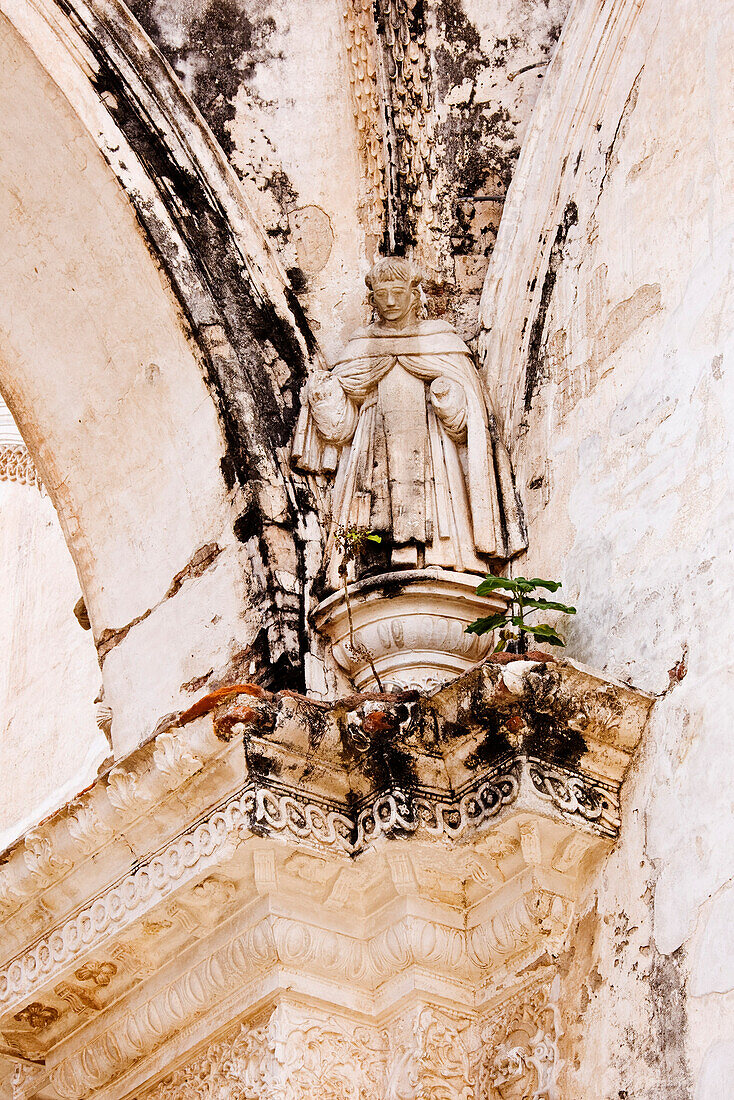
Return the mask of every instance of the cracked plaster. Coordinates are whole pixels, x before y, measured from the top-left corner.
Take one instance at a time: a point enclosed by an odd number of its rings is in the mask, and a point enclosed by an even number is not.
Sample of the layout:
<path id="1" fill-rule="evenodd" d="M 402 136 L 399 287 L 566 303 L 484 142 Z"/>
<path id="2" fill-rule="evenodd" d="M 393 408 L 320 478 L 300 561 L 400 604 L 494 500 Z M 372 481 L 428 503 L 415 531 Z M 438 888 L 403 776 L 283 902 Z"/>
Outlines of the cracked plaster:
<path id="1" fill-rule="evenodd" d="M 729 1054 L 725 1038 L 731 1019 L 726 922 L 731 873 L 733 783 L 728 733 L 734 688 L 724 655 L 731 630 L 732 435 L 734 406 L 726 379 L 734 353 L 731 325 L 732 250 L 731 201 L 734 166 L 724 120 L 731 111 L 730 91 L 724 89 L 732 23 L 693 4 L 646 3 L 618 10 L 621 51 L 601 100 L 586 89 L 590 138 L 576 150 L 581 123 L 562 153 L 552 132 L 530 133 L 516 198 L 506 210 L 508 241 L 532 234 L 527 168 L 545 172 L 550 187 L 558 169 L 564 181 L 547 233 L 552 241 L 568 193 L 578 207 L 578 223 L 567 236 L 544 317 L 539 379 L 528 408 L 523 408 L 526 360 L 514 351 L 497 360 L 497 345 L 523 347 L 520 319 L 493 320 L 487 366 L 501 361 L 500 399 L 515 426 L 514 461 L 527 508 L 530 550 L 517 572 L 557 576 L 580 613 L 564 625 L 570 651 L 658 694 L 645 743 L 624 799 L 622 839 L 589 897 L 577 945 L 566 987 L 577 1011 L 563 1043 L 565 1088 L 587 1100 L 716 1097 Z M 582 40 L 583 12 L 577 6 L 547 103 L 564 95 Z M 523 275 L 520 248 L 501 271 L 505 295 Z M 593 1035 L 599 1058 L 584 1062 L 579 1029 Z M 508 258 L 501 230 L 497 252 Z"/>

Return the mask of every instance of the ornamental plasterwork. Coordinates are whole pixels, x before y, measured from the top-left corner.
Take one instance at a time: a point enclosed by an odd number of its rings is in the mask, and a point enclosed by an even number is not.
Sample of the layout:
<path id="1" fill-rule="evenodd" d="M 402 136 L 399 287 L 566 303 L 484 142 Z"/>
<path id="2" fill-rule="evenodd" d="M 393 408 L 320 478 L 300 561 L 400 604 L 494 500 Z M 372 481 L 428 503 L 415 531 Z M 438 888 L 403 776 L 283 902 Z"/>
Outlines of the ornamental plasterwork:
<path id="1" fill-rule="evenodd" d="M 0 480 L 41 487 L 35 466 L 26 447 L 9 410 L 0 397 Z"/>
<path id="2" fill-rule="evenodd" d="M 40 484 L 35 466 L 25 446 L 6 446 L 0 445 L 0 481 L 7 481 L 40 487 Z"/>
<path id="3" fill-rule="evenodd" d="M 429 55 L 426 42 L 426 22 L 421 0 L 343 0 L 345 45 L 355 122 L 366 190 L 364 209 L 364 225 L 372 236 L 395 250 L 426 239 L 436 215 L 435 119 Z"/>
<path id="4" fill-rule="evenodd" d="M 328 1100 L 476 1100 L 557 1100 L 556 1082 L 561 1063 L 557 1042 L 560 1032 L 559 1013 L 552 994 L 558 995 L 550 976 L 546 976 L 499 1005 L 487 1016 L 453 1014 L 428 1003 L 418 1003 L 378 1028 L 356 1024 L 343 1016 L 305 1010 L 292 1001 L 281 1002 L 266 1018 L 241 1023 L 231 1035 L 208 1046 L 201 1054 L 162 1079 L 143 1100 L 210 1100 L 238 1096 L 262 1100 L 308 1100 L 316 1096 Z"/>
<path id="5" fill-rule="evenodd" d="M 499 1019 L 498 1008 L 519 997 L 518 976 L 544 975 L 567 935 L 582 877 L 607 853 L 617 832 L 618 788 L 645 721 L 649 699 L 570 663 L 489 661 L 429 696 L 414 692 L 328 704 L 247 686 L 201 700 L 3 855 L 0 884 L 6 954 L 0 969 L 0 1044 L 13 1055 L 46 1065 L 15 1084 L 18 1099 L 41 1094 L 61 1100 L 142 1094 L 154 1065 L 192 1066 L 196 1051 L 245 1021 L 249 1045 L 237 1064 L 252 1075 L 253 1028 L 284 1026 L 283 997 L 307 997 L 313 1011 L 268 1071 L 276 1097 L 307 1095 L 317 1072 L 332 1080 L 335 1097 L 347 1087 L 403 1100 L 419 1080 L 427 1096 L 438 1079 L 464 1100 L 480 1074 L 497 1074 L 496 1096 L 516 1096 L 493 1064 L 478 1068 L 479 1051 L 489 1044 L 505 1066 L 545 1087 L 550 1047 L 540 1043 L 541 1017 L 522 1057 L 519 1024 L 508 1039 L 481 1040 L 482 1028 Z M 535 731 L 534 707 L 542 707 L 542 730 L 552 714 L 573 741 L 576 764 L 543 753 Z M 359 1062 L 353 1013 L 356 1007 L 371 1044 L 369 1062 Z M 199 1087 L 195 1070 L 187 1071 L 186 1089 Z M 248 1006 L 259 1006 L 260 1017 L 249 1024 Z M 294 1078 L 298 1049 L 306 1060 Z"/>

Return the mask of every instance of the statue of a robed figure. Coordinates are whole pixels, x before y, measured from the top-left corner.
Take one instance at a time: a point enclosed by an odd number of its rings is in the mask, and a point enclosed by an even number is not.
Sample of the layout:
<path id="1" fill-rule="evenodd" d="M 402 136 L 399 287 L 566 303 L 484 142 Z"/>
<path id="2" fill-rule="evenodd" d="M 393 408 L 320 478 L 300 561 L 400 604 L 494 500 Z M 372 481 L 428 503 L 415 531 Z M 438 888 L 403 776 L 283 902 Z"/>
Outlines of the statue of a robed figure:
<path id="1" fill-rule="evenodd" d="M 485 572 L 490 561 L 507 560 L 524 548 L 526 542 L 508 454 L 468 347 L 446 321 L 421 319 L 420 276 L 406 259 L 387 256 L 374 265 L 366 279 L 377 321 L 355 332 L 332 370 L 316 372 L 307 383 L 292 450 L 294 464 L 305 471 L 336 473 L 332 499 L 331 532 L 327 546 L 327 582 L 337 588 L 340 555 L 335 550 L 334 535 L 339 529 L 359 527 L 383 536 L 393 568 L 436 566 L 469 572 Z"/>

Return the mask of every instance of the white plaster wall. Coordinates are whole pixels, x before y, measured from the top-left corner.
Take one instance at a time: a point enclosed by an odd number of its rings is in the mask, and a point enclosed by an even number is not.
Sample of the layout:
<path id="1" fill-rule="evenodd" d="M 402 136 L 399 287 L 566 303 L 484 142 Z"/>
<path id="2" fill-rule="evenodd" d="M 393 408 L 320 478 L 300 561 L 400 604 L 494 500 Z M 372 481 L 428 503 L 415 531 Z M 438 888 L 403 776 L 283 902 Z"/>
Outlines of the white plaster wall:
<path id="1" fill-rule="evenodd" d="M 96 728 L 94 700 L 100 688 L 101 675 L 91 634 L 83 631 L 72 612 L 81 590 L 50 498 L 35 486 L 0 481 L 0 850 L 37 821 L 91 783 L 109 751 L 104 735 Z"/>
<path id="2" fill-rule="evenodd" d="M 0 383 L 59 514 L 81 583 L 97 641 L 110 631 L 122 632 L 105 659 L 104 680 L 117 751 L 122 753 L 150 734 L 161 716 L 190 704 L 187 682 L 226 667 L 232 655 L 245 649 L 260 625 L 248 608 L 247 555 L 231 530 L 238 506 L 224 484 L 220 465 L 225 446 L 216 411 L 202 375 L 201 366 L 167 282 L 152 257 L 128 201 L 93 140 L 58 89 L 8 23 L 0 17 L 0 225 L 3 237 L 3 262 L 0 271 Z M 209 576 L 186 573 L 181 584 L 174 583 L 205 545 L 219 548 Z"/>
<path id="3" fill-rule="evenodd" d="M 628 783 L 622 841 L 604 870 L 567 964 L 566 1096 L 594 1100 L 692 1097 L 713 1100 L 732 1095 L 734 1008 L 731 929 L 734 918 L 734 764 L 730 746 L 734 683 L 731 673 L 734 402 L 732 238 L 734 234 L 731 65 L 734 9 L 724 0 L 702 6 L 693 0 L 649 0 L 635 10 L 619 43 L 574 174 L 555 196 L 551 151 L 582 58 L 561 49 L 555 90 L 543 106 L 545 123 L 518 169 L 523 181 L 506 210 L 514 252 L 498 240 L 497 263 L 484 299 L 496 309 L 490 338 L 487 370 L 501 390 L 529 521 L 530 551 L 514 572 L 560 578 L 579 615 L 565 624 L 570 655 L 658 694 L 641 761 Z M 523 333 L 513 317 L 516 301 L 501 301 L 502 289 L 520 284 L 524 250 L 537 248 L 532 205 L 540 200 L 577 204 L 578 222 L 570 227 L 549 299 L 538 382 L 526 408 Z M 594 11 L 602 26 L 611 6 L 580 1 L 573 8 L 564 36 Z M 572 127 L 565 157 L 577 158 Z"/>

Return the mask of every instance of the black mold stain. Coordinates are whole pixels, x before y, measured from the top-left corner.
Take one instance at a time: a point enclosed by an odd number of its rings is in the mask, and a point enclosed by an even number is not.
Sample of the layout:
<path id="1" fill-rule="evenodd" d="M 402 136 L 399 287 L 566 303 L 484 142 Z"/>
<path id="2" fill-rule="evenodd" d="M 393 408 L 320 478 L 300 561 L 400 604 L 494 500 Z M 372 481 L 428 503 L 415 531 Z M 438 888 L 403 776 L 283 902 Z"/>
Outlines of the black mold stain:
<path id="1" fill-rule="evenodd" d="M 301 294 L 306 292 L 308 288 L 308 279 L 304 272 L 298 267 L 291 267 L 287 269 L 287 273 L 292 289 L 296 295 Z"/>
<path id="2" fill-rule="evenodd" d="M 478 743 L 473 751 L 468 754 L 464 762 L 465 766 L 471 769 L 482 770 L 496 767 L 504 760 L 511 758 L 512 754 L 512 748 L 507 738 L 495 728 L 487 731 L 482 741 Z"/>
<path id="3" fill-rule="evenodd" d="M 544 376 L 545 362 L 543 339 L 547 315 L 558 271 L 563 260 L 565 245 L 570 229 L 578 223 L 578 210 L 574 200 L 569 200 L 557 229 L 542 286 L 540 302 L 531 328 L 525 382 L 524 408 L 526 412 L 530 409 L 535 394 Z"/>
<path id="4" fill-rule="evenodd" d="M 179 77 L 209 125 L 240 178 L 248 178 L 260 190 L 267 191 L 274 200 L 281 215 L 298 205 L 298 194 L 283 169 L 277 166 L 277 154 L 267 133 L 260 129 L 260 137 L 273 153 L 272 163 L 266 172 L 259 165 L 257 178 L 238 163 L 231 130 L 236 114 L 236 102 L 240 88 L 245 88 L 249 102 L 267 110 L 273 106 L 258 93 L 256 78 L 259 67 L 283 60 L 283 54 L 275 46 L 277 27 L 266 0 L 250 4 L 245 11 L 240 0 L 208 0 L 200 14 L 192 19 L 182 4 L 177 11 L 177 23 L 171 29 L 155 15 L 155 4 L 148 0 L 133 0 L 131 7 L 136 17 Z M 281 216 L 280 223 L 266 229 L 268 236 L 284 241 L 290 234 L 286 218 Z"/>
<path id="5" fill-rule="evenodd" d="M 269 43 L 276 29 L 275 20 L 269 15 L 248 13 L 237 0 L 208 0 L 204 12 L 178 28 L 177 45 L 168 39 L 153 12 L 154 5 L 148 0 L 130 0 L 129 7 L 146 32 L 159 48 L 189 91 L 225 152 L 231 155 L 233 148 L 229 125 L 235 117 L 235 102 L 238 90 L 243 83 L 250 83 L 259 64 L 277 59 L 280 55 L 274 52 Z M 182 4 L 180 14 L 181 24 L 187 22 L 185 8 Z"/>
<path id="6" fill-rule="evenodd" d="M 681 947 L 669 955 L 660 954 L 655 948 L 648 980 L 653 1031 L 657 1034 L 657 1039 L 652 1045 L 646 1060 L 660 1069 L 660 1088 L 654 1095 L 657 1100 L 691 1100 L 693 1092 L 690 1070 L 686 1059 L 686 1042 L 688 1030 L 686 981 L 685 976 L 685 950 Z"/>
<path id="7" fill-rule="evenodd" d="M 409 754 L 385 738 L 362 759 L 363 772 L 369 779 L 375 791 L 398 788 L 405 793 L 415 787 L 417 780 L 414 764 Z"/>
<path id="8" fill-rule="evenodd" d="M 263 527 L 263 521 L 261 512 L 256 501 L 252 500 L 249 504 L 247 508 L 235 521 L 233 525 L 233 530 L 236 537 L 243 544 L 249 541 L 250 539 L 259 537 Z"/>
<path id="9" fill-rule="evenodd" d="M 274 306 L 252 282 L 225 213 L 212 194 L 204 177 L 177 162 L 165 131 L 153 125 L 145 107 L 118 70 L 115 59 L 126 47 L 130 34 L 125 19 L 86 23 L 78 17 L 73 0 L 56 0 L 84 36 L 98 67 L 91 81 L 148 174 L 189 252 L 182 266 L 179 251 L 148 201 L 133 191 L 128 194 L 154 258 L 166 272 L 193 336 L 203 355 L 202 369 L 218 411 L 226 444 L 221 473 L 228 490 L 238 482 L 254 497 L 266 494 L 279 469 L 276 451 L 290 439 L 298 405 L 297 397 L 306 375 L 307 363 L 296 329 L 309 350 L 315 349 L 315 341 L 291 287 L 284 287 L 296 328 L 278 316 Z M 298 673 L 306 643 L 303 612 L 274 602 L 279 585 L 273 576 L 260 596 L 263 617 L 274 646 L 268 668 L 273 675 L 283 674 L 283 686 L 298 686 Z M 142 55 L 134 45 L 126 57 L 155 100 L 170 88 L 170 78 L 155 50 Z M 295 538 L 296 516 L 292 508 L 286 526 L 294 541 L 300 577 L 306 576 L 302 544 Z M 261 559 L 268 561 L 267 530 L 257 532 Z M 277 381 L 269 367 L 275 351 L 285 368 Z M 280 650 L 294 647 L 286 640 L 296 634 L 299 650 L 283 656 Z M 181 100 L 182 119 L 173 119 L 185 129 L 191 123 Z M 309 512 L 314 508 L 304 487 L 300 500 Z M 175 105 L 162 110 L 177 114 Z"/>
<path id="10" fill-rule="evenodd" d="M 442 196 L 444 215 L 454 254 L 489 253 L 494 245 L 495 230 L 490 224 L 480 229 L 476 223 L 477 210 L 470 200 L 457 200 L 457 196 L 483 196 L 489 193 L 503 195 L 509 184 L 520 150 L 515 135 L 515 121 L 504 106 L 490 111 L 487 104 L 475 102 L 476 82 L 483 70 L 503 68 L 513 44 L 508 40 L 498 40 L 492 57 L 482 50 L 480 35 L 465 13 L 460 0 L 442 0 L 437 9 L 437 21 L 444 40 L 436 51 L 439 96 L 442 100 L 452 88 L 461 86 L 467 82 L 472 86 L 467 103 L 451 105 L 442 128 L 443 160 L 449 178 Z"/>
<path id="11" fill-rule="evenodd" d="M 261 777 L 273 777 L 279 774 L 281 767 L 278 761 L 263 753 L 254 750 L 245 743 L 245 752 L 248 769 L 249 772 Z"/>
<path id="12" fill-rule="evenodd" d="M 533 756 L 572 769 L 577 768 L 587 747 L 583 737 L 579 732 L 568 727 L 561 721 L 541 714 L 533 713 L 525 716 L 528 732 L 523 740 L 524 750 Z"/>
<path id="13" fill-rule="evenodd" d="M 225 455 L 220 461 L 220 465 L 222 476 L 228 491 L 232 490 L 237 479 L 236 469 L 230 455 Z"/>

